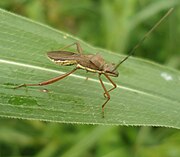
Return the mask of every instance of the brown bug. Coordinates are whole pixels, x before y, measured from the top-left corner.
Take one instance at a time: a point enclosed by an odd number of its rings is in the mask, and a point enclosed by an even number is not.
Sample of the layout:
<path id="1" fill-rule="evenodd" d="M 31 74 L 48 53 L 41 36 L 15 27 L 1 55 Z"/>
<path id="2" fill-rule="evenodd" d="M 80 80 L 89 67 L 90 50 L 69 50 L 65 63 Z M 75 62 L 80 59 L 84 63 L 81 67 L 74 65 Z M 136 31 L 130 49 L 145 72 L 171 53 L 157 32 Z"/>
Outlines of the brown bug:
<path id="1" fill-rule="evenodd" d="M 121 61 L 116 65 L 112 63 L 106 63 L 102 56 L 98 54 L 94 55 L 90 54 L 83 54 L 83 51 L 79 43 L 77 42 L 74 43 L 65 47 L 58 51 L 52 51 L 47 53 L 48 58 L 57 64 L 66 66 L 75 65 L 75 67 L 72 71 L 46 81 L 35 84 L 23 84 L 16 87 L 14 88 L 17 88 L 29 86 L 42 86 L 50 84 L 60 80 L 66 77 L 74 72 L 79 69 L 81 69 L 85 70 L 89 72 L 98 73 L 99 80 L 101 84 L 104 91 L 104 96 L 106 99 L 102 106 L 102 113 L 104 113 L 104 109 L 106 104 L 110 99 L 110 94 L 108 93 L 116 88 L 116 84 L 111 80 L 110 76 L 114 77 L 118 77 L 118 73 L 117 69 L 120 65 L 121 64 L 131 56 L 142 43 L 150 33 L 152 33 L 157 26 L 172 12 L 173 8 L 171 8 L 144 36 L 138 43 L 130 52 L 128 56 L 127 56 Z M 113 86 L 111 89 L 107 90 L 101 78 L 101 75 L 104 75 L 109 81 L 112 85 Z M 77 49 L 77 53 L 73 52 L 65 51 L 63 50 L 65 49 L 76 44 Z"/>

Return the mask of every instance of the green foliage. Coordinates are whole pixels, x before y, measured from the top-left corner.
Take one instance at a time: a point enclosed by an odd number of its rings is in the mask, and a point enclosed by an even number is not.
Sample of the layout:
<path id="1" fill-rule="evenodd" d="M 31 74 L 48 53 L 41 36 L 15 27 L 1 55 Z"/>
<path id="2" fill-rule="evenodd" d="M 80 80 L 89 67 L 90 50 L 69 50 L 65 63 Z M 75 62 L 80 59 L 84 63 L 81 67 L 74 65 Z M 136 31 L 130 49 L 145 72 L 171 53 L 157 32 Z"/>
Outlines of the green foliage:
<path id="1" fill-rule="evenodd" d="M 50 28 L 6 12 L 1 9 L 0 16 L 0 66 L 1 71 L 0 78 L 1 85 L 0 90 L 0 113 L 2 117 L 7 117 L 64 122 L 69 123 L 133 125 L 158 126 L 163 126 L 179 128 L 179 72 L 175 70 L 142 60 L 131 58 L 119 68 L 120 75 L 119 78 L 112 78 L 118 85 L 117 89 L 111 93 L 111 99 L 106 107 L 104 120 L 101 117 L 101 105 L 105 100 L 102 95 L 103 91 L 95 75 L 87 74 L 82 70 L 67 78 L 54 84 L 44 87 L 32 87 L 15 90 L 11 88 L 21 83 L 35 83 L 46 80 L 60 74 L 71 70 L 71 67 L 59 67 L 48 60 L 45 52 L 58 49 L 77 40 L 81 42 L 85 53 L 89 53 L 94 54 L 98 52 L 109 62 L 113 62 L 117 63 L 123 56 L 109 52 L 105 50 L 98 49 L 86 44 L 78 39 Z M 1 156 L 31 156 L 104 156 L 151 156 L 180 156 L 179 147 L 180 135 L 176 130 L 170 129 L 145 127 L 139 128 L 100 126 L 96 127 L 90 126 L 56 124 L 37 121 L 7 120 L 1 119 L 0 132 L 0 144 L 1 148 L 0 152 Z M 10 1 L 1 1 L 0 5 L 9 10 L 23 14 L 31 18 L 56 27 L 61 30 L 72 33 L 95 45 L 99 46 L 120 52 L 124 52 L 132 48 L 135 44 L 143 35 L 163 14 L 156 14 L 161 11 L 168 8 L 172 5 L 179 4 L 178 0 L 166 1 L 156 1 L 150 2 L 141 0 L 139 4 L 135 1 L 131 0 L 127 1 L 93 1 L 85 0 L 80 2 L 76 0 L 70 1 L 31 1 L 23 0 Z M 157 30 L 142 46 L 136 54 L 144 56 L 175 68 L 179 68 L 179 39 L 178 20 L 180 16 L 178 7 L 168 20 L 161 25 Z M 104 79 L 108 88 L 111 86 Z M 44 88 L 50 92 L 42 92 Z M 89 80 L 84 80 L 87 75 Z"/>
<path id="2" fill-rule="evenodd" d="M 0 15 L 1 21 L 1 73 L 2 71 L 1 80 L 1 116 L 28 119 L 43 120 L 55 122 L 75 123 L 96 124 L 136 125 L 155 126 L 164 126 L 180 128 L 180 124 L 176 122 L 180 118 L 178 113 L 180 101 L 178 95 L 180 93 L 179 82 L 179 78 L 180 74 L 176 71 L 146 61 L 135 59 L 131 59 L 119 68 L 120 77 L 114 79 L 117 84 L 117 89 L 111 93 L 111 99 L 106 108 L 104 120 L 101 115 L 101 105 L 106 100 L 102 97 L 103 92 L 100 87 L 98 79 L 94 76 L 89 75 L 90 79 L 86 82 L 82 71 L 78 72 L 70 77 L 66 79 L 47 87 L 48 92 L 43 92 L 43 88 L 34 88 L 30 87 L 26 90 L 22 88 L 14 91 L 12 87 L 22 83 L 35 83 L 46 80 L 71 69 L 66 67 L 60 67 L 51 63 L 45 56 L 47 51 L 52 49 L 56 50 L 61 47 L 78 40 L 64 33 L 58 32 L 42 25 L 37 24 L 17 16 L 13 15 L 2 10 Z M 81 42 L 85 53 L 93 53 L 100 52 L 104 57 L 110 61 L 110 59 L 117 63 L 121 56 L 102 50 L 93 48 Z M 111 84 L 106 81 L 105 83 L 109 89 Z M 11 23 L 15 24 L 12 27 Z M 98 95 L 96 93 L 102 93 Z"/>

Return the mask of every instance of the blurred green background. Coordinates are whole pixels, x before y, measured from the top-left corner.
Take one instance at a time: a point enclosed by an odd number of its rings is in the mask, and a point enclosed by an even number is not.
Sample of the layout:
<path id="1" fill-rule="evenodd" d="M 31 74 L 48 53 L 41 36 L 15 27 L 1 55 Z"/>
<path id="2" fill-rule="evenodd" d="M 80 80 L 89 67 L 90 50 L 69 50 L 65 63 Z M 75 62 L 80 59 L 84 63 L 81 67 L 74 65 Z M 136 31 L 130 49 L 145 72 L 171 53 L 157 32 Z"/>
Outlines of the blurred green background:
<path id="1" fill-rule="evenodd" d="M 62 31 L 69 33 L 95 46 L 110 50 L 117 53 L 126 54 L 142 37 L 162 16 L 170 7 L 175 6 L 175 10 L 171 16 L 147 39 L 136 53 L 135 56 L 147 59 L 180 70 L 180 4 L 179 0 L 89 0 L 13 0 L 0 0 L 0 7 L 7 10 L 51 26 Z M 121 156 L 126 157 L 180 157 L 180 132 L 176 129 L 153 127 L 138 127 L 116 126 L 96 126 L 86 125 L 64 124 L 52 123 L 36 121 L 31 121 L 12 119 L 6 119 L 0 118 L 0 156 L 30 156 L 45 157 L 68 156 L 73 157 L 77 156 L 82 157 L 117 157 Z"/>

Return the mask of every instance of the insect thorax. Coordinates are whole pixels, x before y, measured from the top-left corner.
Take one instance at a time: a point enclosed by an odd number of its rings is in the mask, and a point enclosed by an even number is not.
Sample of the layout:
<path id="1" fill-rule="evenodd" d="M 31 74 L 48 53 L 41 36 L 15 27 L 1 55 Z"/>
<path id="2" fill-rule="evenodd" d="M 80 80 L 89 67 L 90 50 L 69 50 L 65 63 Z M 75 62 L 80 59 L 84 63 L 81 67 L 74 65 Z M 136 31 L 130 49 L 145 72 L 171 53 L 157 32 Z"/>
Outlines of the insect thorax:
<path id="1" fill-rule="evenodd" d="M 92 69 L 88 67 L 86 67 L 80 64 L 76 64 L 78 65 L 76 67 L 90 72 L 97 73 L 103 73 L 103 71 L 95 70 L 97 69 Z"/>

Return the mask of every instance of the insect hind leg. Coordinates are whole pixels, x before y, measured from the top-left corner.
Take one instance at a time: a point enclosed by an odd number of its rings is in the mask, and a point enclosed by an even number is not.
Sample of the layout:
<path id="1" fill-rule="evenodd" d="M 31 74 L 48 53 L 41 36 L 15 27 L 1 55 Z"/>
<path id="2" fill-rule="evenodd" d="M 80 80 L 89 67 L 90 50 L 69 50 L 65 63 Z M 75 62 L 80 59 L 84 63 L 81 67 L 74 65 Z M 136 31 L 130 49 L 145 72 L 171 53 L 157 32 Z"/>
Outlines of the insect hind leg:
<path id="1" fill-rule="evenodd" d="M 46 85 L 51 84 L 60 80 L 66 77 L 71 74 L 77 70 L 77 68 L 73 69 L 73 70 L 69 72 L 59 76 L 46 81 L 41 82 L 36 84 L 22 84 L 16 87 L 13 88 L 16 89 L 23 87 L 32 86 L 42 86 Z"/>
<path id="2" fill-rule="evenodd" d="M 74 45 L 76 45 L 77 52 L 81 54 L 83 53 L 82 47 L 81 46 L 79 42 L 75 42 L 62 48 L 59 50 L 63 50 L 70 47 Z"/>

